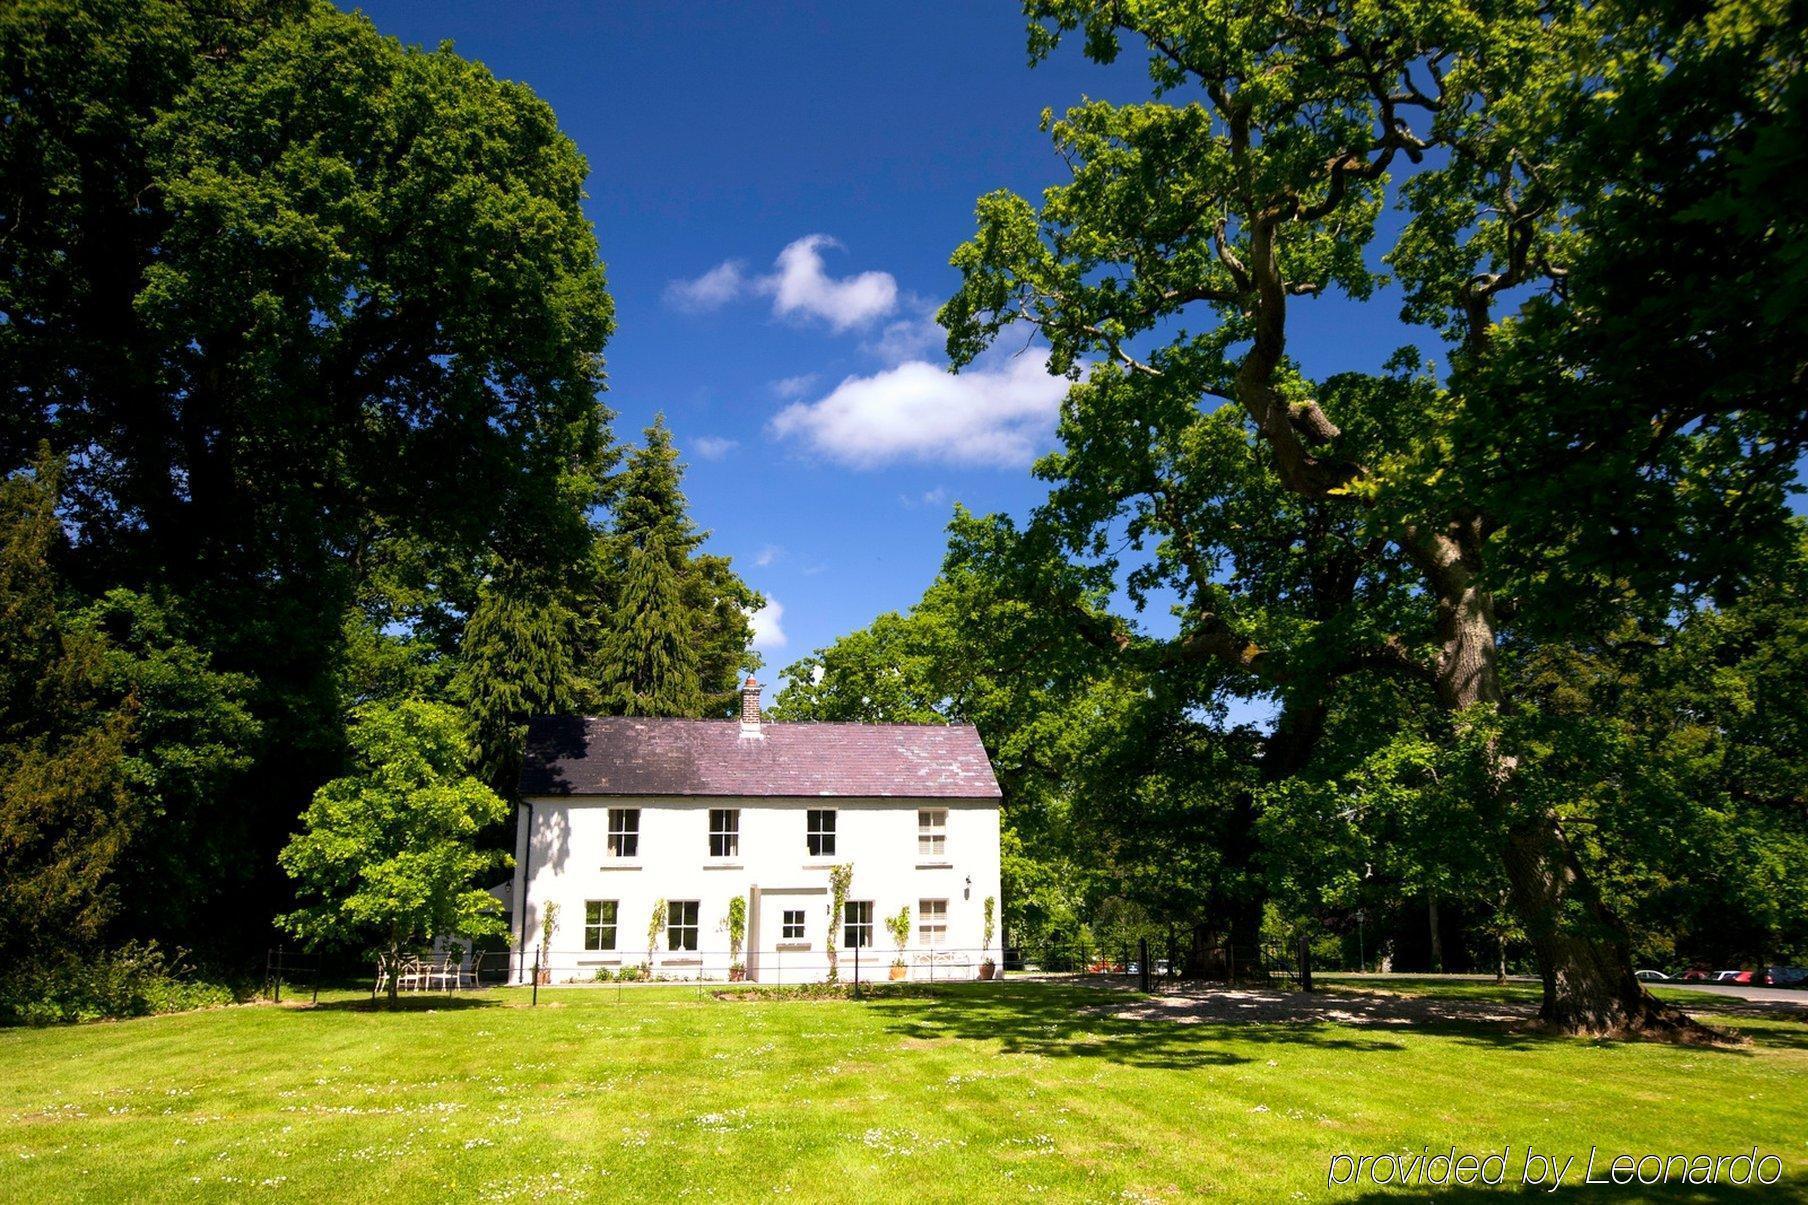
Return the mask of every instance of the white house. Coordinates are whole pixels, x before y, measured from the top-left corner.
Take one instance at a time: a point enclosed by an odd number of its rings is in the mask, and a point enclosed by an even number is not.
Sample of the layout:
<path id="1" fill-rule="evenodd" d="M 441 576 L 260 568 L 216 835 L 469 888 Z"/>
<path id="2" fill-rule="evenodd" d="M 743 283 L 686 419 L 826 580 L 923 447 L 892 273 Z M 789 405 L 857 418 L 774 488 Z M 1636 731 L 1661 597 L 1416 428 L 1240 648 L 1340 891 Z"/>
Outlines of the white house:
<path id="1" fill-rule="evenodd" d="M 529 726 L 510 913 L 517 940 L 513 978 L 528 982 L 541 955 L 543 909 L 556 900 L 555 927 L 543 958 L 543 982 L 583 981 L 647 967 L 656 978 L 728 979 L 734 962 L 726 920 L 732 898 L 746 901 L 744 973 L 756 983 L 796 983 L 826 978 L 832 942 L 842 978 L 886 979 L 901 957 L 909 979 L 972 977 L 998 953 L 1000 932 L 985 942 L 985 913 L 1000 895 L 999 787 L 976 730 L 972 726 L 766 722 L 761 718 L 759 685 L 748 679 L 738 719 L 544 718 Z M 851 881 L 841 913 L 832 917 L 831 869 L 851 866 Z M 904 909 L 910 915 L 907 945 L 901 956 L 884 922 Z"/>

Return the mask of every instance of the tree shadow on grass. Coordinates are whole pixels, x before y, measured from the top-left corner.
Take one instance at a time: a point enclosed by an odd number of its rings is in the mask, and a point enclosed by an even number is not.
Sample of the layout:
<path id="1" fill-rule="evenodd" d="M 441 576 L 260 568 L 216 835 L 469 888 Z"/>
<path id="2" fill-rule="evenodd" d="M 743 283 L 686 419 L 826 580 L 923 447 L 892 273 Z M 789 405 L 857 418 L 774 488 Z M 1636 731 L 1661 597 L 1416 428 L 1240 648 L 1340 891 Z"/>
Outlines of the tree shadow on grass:
<path id="1" fill-rule="evenodd" d="M 1234 1048 L 1251 1044 L 1362 1052 L 1404 1050 L 1406 1045 L 1390 1035 L 1433 1036 L 1502 1051 L 1525 1051 L 1584 1040 L 1540 1028 L 1532 1011 L 1496 1001 L 1353 994 L 1256 991 L 1203 991 L 1181 996 L 1151 996 L 1103 985 L 1005 983 L 872 990 L 866 998 L 899 1034 L 916 1039 L 949 1038 L 998 1041 L 1006 1051 L 1055 1058 L 1098 1058 L 1138 1066 L 1173 1069 L 1226 1065 L 1252 1061 Z M 1740 1031 L 1761 1047 L 1808 1048 L 1808 1030 L 1783 1025 L 1747 1026 Z M 1691 1050 L 1751 1056 L 1752 1046 L 1691 1046 Z"/>
<path id="2" fill-rule="evenodd" d="M 1098 1059 L 1146 1068 L 1181 1070 L 1249 1063 L 1255 1058 L 1234 1048 L 1249 1043 L 1295 1043 L 1319 1049 L 1361 1052 L 1404 1050 L 1400 1042 L 1380 1037 L 1353 1034 L 1328 1026 L 1192 1025 L 1121 1016 L 1119 1010 L 1143 998 L 1112 988 L 1038 984 L 963 986 L 870 994 L 868 1006 L 884 1015 L 890 1028 L 906 1038 L 929 1041 L 948 1038 L 999 1042 L 1006 1052 L 1066 1059 Z"/>
<path id="3" fill-rule="evenodd" d="M 329 1000 L 313 1004 L 299 1004 L 294 1006 L 298 1012 L 359 1012 L 377 1014 L 394 1014 L 457 1011 L 508 1006 L 508 1002 L 500 998 L 465 995 L 421 995 L 399 997 L 393 1008 L 384 997 L 373 1000 L 368 997 Z"/>

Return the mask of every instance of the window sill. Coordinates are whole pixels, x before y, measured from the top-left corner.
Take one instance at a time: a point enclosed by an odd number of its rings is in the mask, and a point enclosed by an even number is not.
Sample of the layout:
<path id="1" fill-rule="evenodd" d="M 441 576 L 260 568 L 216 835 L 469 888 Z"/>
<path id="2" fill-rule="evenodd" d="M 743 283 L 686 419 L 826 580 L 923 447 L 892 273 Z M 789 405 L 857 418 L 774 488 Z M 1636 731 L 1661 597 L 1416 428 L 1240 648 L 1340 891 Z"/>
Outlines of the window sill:
<path id="1" fill-rule="evenodd" d="M 744 863 L 737 859 L 708 859 L 703 864 L 703 870 L 739 870 L 744 868 Z"/>
<path id="2" fill-rule="evenodd" d="M 612 966 L 619 966 L 622 960 L 618 955 L 589 958 L 582 958 L 576 961 L 578 966 L 593 966 L 597 965 Z"/>
<path id="3" fill-rule="evenodd" d="M 703 961 L 701 957 L 690 956 L 684 957 L 665 958 L 658 960 L 657 967 L 677 967 L 700 966 Z"/>
<path id="4" fill-rule="evenodd" d="M 802 865 L 804 870 L 824 870 L 831 869 L 838 864 L 838 859 L 832 857 L 816 857 L 806 858 Z"/>
<path id="5" fill-rule="evenodd" d="M 952 869 L 953 865 L 951 861 L 943 859 L 933 859 L 929 860 L 919 860 L 916 864 L 916 869 Z"/>
<path id="6" fill-rule="evenodd" d="M 786 940 L 776 943 L 775 949 L 781 951 L 807 951 L 812 949 L 812 943 L 804 940 Z"/>
<path id="7" fill-rule="evenodd" d="M 599 865 L 600 870 L 608 871 L 619 870 L 639 870 L 644 867 L 639 859 L 607 859 Z"/>

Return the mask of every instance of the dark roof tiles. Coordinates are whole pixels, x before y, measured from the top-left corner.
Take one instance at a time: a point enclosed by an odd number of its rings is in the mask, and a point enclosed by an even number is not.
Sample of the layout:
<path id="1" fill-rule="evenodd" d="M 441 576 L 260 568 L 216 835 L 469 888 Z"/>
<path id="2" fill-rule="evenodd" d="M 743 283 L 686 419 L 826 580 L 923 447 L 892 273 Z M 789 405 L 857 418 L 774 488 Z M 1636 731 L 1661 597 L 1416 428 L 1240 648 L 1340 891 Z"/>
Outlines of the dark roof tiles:
<path id="1" fill-rule="evenodd" d="M 971 726 L 833 723 L 762 723 L 757 736 L 744 735 L 740 721 L 625 717 L 541 717 L 530 723 L 521 787 L 523 795 L 724 796 L 998 798 L 1001 793 L 977 731 Z"/>

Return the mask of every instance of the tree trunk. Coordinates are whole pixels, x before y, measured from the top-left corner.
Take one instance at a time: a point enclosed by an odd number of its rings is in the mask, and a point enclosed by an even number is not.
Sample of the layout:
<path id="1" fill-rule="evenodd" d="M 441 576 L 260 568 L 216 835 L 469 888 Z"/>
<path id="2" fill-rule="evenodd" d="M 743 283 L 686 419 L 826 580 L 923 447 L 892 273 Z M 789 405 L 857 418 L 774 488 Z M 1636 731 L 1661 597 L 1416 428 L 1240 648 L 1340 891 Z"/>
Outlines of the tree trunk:
<path id="1" fill-rule="evenodd" d="M 1628 932 L 1593 884 L 1556 817 L 1547 810 L 1525 812 L 1517 805 L 1515 763 L 1509 751 L 1495 750 L 1494 789 L 1476 803 L 1506 834 L 1502 856 L 1514 907 L 1526 929 L 1543 982 L 1542 1021 L 1563 1031 L 1581 1034 L 1647 1032 L 1679 1036 L 1705 1035 L 1712 1032 L 1649 995 L 1634 976 Z M 1448 531 L 1415 541 L 1414 553 L 1437 593 L 1440 652 L 1435 681 L 1441 705 L 1455 714 L 1479 705 L 1497 707 L 1505 700 L 1497 672 L 1497 629 L 1492 600 L 1478 582 L 1476 540 L 1470 532 L 1454 524 Z"/>
<path id="2" fill-rule="evenodd" d="M 1440 925 L 1440 920 L 1437 896 L 1435 890 L 1428 892 L 1429 955 L 1431 972 L 1440 973 L 1444 970 Z"/>
<path id="3" fill-rule="evenodd" d="M 399 955 L 399 946 L 392 945 L 388 953 L 389 972 L 387 991 L 387 1003 L 389 1008 L 393 1009 L 398 1005 L 400 960 Z"/>

